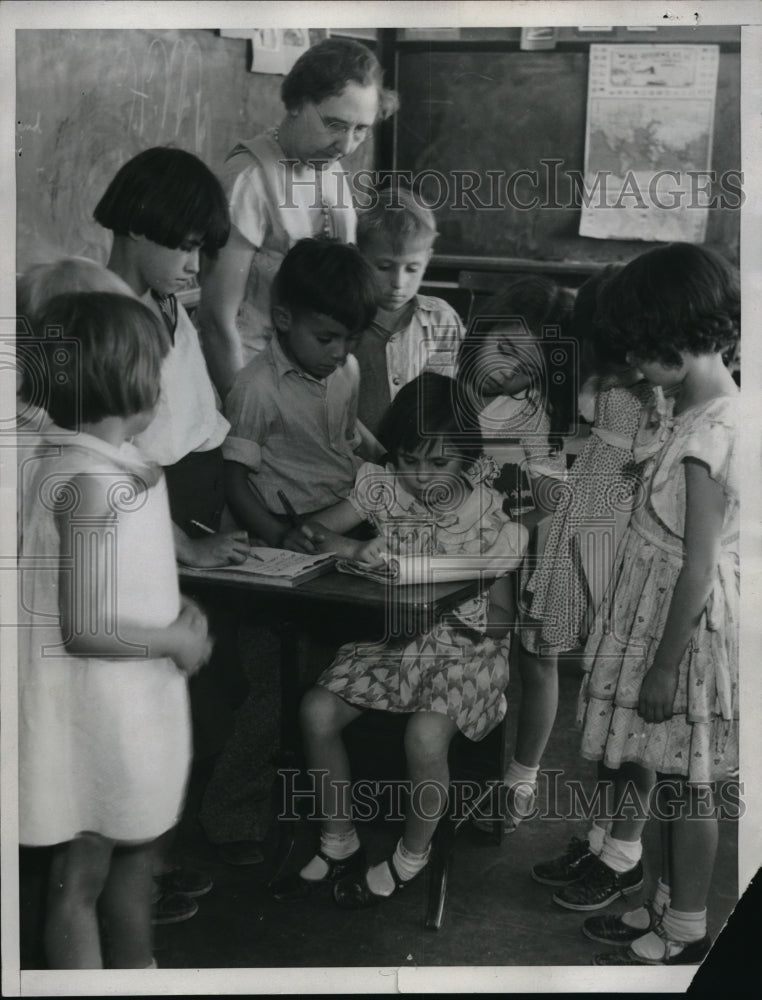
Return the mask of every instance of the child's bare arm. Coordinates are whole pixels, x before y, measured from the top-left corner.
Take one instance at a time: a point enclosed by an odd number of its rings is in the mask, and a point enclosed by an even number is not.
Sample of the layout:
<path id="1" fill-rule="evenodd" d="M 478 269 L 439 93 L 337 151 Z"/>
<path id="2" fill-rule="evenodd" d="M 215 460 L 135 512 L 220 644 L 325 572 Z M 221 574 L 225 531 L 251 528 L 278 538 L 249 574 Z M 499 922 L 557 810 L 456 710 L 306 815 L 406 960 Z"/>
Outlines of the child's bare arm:
<path id="1" fill-rule="evenodd" d="M 367 461 L 378 463 L 387 451 L 367 427 L 357 418 L 355 425 L 361 440 L 355 451 Z"/>
<path id="2" fill-rule="evenodd" d="M 205 356 L 210 373 L 223 401 L 233 383 L 236 374 L 243 365 L 242 348 L 236 322 L 237 313 L 244 296 L 255 249 L 233 225 L 228 242 L 219 252 L 215 260 L 204 258 L 201 301 L 198 313 Z"/>
<path id="3" fill-rule="evenodd" d="M 313 534 L 316 550 L 324 552 L 332 552 L 342 558 L 356 559 L 364 542 L 345 537 L 347 533 L 362 523 L 363 519 L 348 500 L 343 500 L 308 519 L 303 526 Z"/>
<path id="4" fill-rule="evenodd" d="M 184 607 L 174 622 L 165 627 L 153 627 L 114 616 L 114 588 L 119 586 L 118 569 L 115 575 L 111 547 L 98 535 L 97 522 L 107 527 L 110 513 L 104 484 L 99 477 L 80 475 L 71 480 L 78 501 L 75 520 L 68 511 L 57 516 L 58 531 L 72 557 L 69 566 L 62 563 L 59 575 L 59 606 L 61 630 L 65 646 L 70 655 L 103 658 L 154 658 L 171 657 L 184 672 L 193 674 L 208 658 L 212 650 L 205 615 L 196 605 Z M 80 532 L 87 535 L 80 545 L 77 536 Z"/>
<path id="5" fill-rule="evenodd" d="M 645 677 L 640 692 L 638 712 L 646 722 L 661 722 L 671 717 L 678 680 L 679 664 L 711 593 L 719 555 L 721 531 L 725 512 L 725 494 L 722 486 L 710 478 L 707 467 L 699 461 L 686 459 L 684 463 L 686 487 L 686 508 L 684 538 L 684 560 L 670 604 L 663 634 L 652 664 Z"/>
<path id="6" fill-rule="evenodd" d="M 308 519 L 307 524 L 315 524 L 334 533 L 345 534 L 360 525 L 364 519 L 347 499 L 342 501 L 317 513 Z"/>
<path id="7" fill-rule="evenodd" d="M 279 547 L 285 533 L 283 523 L 271 514 L 256 492 L 252 490 L 248 477 L 249 471 L 242 463 L 226 460 L 224 464 L 224 481 L 226 498 L 235 518 L 250 534 L 262 539 L 270 546 Z"/>

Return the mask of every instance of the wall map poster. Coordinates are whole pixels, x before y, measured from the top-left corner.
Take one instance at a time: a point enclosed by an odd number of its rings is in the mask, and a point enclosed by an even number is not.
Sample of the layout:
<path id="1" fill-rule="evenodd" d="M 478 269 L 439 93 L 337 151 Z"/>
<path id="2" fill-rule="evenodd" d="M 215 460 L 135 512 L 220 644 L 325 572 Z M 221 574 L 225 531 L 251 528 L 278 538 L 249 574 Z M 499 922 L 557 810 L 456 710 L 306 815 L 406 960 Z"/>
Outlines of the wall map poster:
<path id="1" fill-rule="evenodd" d="M 591 45 L 590 51 L 585 158 L 585 188 L 579 235 L 603 239 L 630 239 L 701 242 L 705 239 L 708 211 L 713 196 L 710 170 L 719 54 L 718 45 Z"/>

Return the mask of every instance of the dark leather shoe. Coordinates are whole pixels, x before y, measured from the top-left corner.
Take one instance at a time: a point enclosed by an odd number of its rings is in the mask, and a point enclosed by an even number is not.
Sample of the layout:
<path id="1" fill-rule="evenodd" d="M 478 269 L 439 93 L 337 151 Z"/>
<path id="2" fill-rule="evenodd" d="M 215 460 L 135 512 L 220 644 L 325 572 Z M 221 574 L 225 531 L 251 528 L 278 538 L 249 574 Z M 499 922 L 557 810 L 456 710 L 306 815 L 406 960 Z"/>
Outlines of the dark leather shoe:
<path id="1" fill-rule="evenodd" d="M 359 876 L 354 874 L 344 878 L 335 885 L 333 891 L 334 900 L 341 909 L 364 909 L 378 905 L 405 888 L 417 879 L 425 870 L 425 866 L 409 880 L 401 880 L 391 857 L 386 861 L 395 884 L 393 891 L 389 896 L 378 895 L 371 890 L 367 882 L 367 872 L 363 871 Z"/>
<path id="2" fill-rule="evenodd" d="M 567 909 L 584 912 L 597 910 L 603 908 L 621 896 L 626 896 L 639 890 L 643 884 L 643 867 L 640 861 L 629 871 L 622 873 L 615 872 L 596 857 L 589 865 L 582 876 L 568 885 L 559 889 L 552 897 L 554 902 Z"/>
<path id="3" fill-rule="evenodd" d="M 531 870 L 532 878 L 538 883 L 555 887 L 565 886 L 579 879 L 585 872 L 596 856 L 589 849 L 589 842 L 573 836 L 568 844 L 567 851 L 561 856 L 546 862 L 538 862 Z"/>
<path id="4" fill-rule="evenodd" d="M 323 887 L 332 885 L 346 876 L 356 874 L 365 870 L 366 864 L 365 848 L 361 847 L 346 859 L 339 860 L 328 858 L 321 850 L 316 853 L 328 864 L 328 872 L 321 880 L 305 880 L 298 872 L 294 872 L 268 885 L 268 894 L 277 901 L 289 901 L 302 899 Z"/>
<path id="5" fill-rule="evenodd" d="M 656 919 L 651 902 L 647 900 L 643 903 L 649 914 L 649 924 L 644 928 L 637 928 L 624 922 L 621 915 L 606 915 L 590 917 L 585 920 L 582 927 L 583 934 L 591 940 L 612 945 L 627 945 L 654 929 Z"/>

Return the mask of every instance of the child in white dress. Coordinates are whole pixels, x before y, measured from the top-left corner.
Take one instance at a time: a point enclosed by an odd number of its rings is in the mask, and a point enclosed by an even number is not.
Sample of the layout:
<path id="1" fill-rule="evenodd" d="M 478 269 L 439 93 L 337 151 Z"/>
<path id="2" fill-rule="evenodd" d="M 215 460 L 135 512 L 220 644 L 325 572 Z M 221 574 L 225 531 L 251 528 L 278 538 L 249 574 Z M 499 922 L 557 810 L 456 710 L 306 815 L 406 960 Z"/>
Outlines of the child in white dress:
<path id="1" fill-rule="evenodd" d="M 153 841 L 176 823 L 183 801 L 191 750 L 186 678 L 208 658 L 210 647 L 204 615 L 191 603 L 181 606 L 165 485 L 160 468 L 145 461 L 128 440 L 150 422 L 159 394 L 161 361 L 168 347 L 168 338 L 150 311 L 134 299 L 107 293 L 76 293 L 54 297 L 38 318 L 38 330 L 61 329 L 64 337 L 40 340 L 52 378 L 46 403 L 51 420 L 36 450 L 20 466 L 21 533 L 19 551 L 19 811 L 21 844 L 53 847 L 45 930 L 46 957 L 50 968 L 140 968 L 152 965 L 150 911 Z"/>
<path id="2" fill-rule="evenodd" d="M 690 964 L 701 961 L 710 947 L 705 910 L 717 844 L 717 818 L 713 800 L 714 781 L 732 776 L 738 765 L 739 452 L 737 447 L 738 389 L 721 355 L 738 337 L 740 302 L 737 272 L 717 254 L 691 244 L 673 244 L 647 252 L 629 264 L 605 291 L 604 322 L 646 378 L 673 396 L 673 413 L 664 412 L 654 439 L 635 450 L 636 458 L 651 453 L 644 471 L 646 499 L 634 512 L 616 559 L 611 606 L 600 615 L 588 640 L 580 702 L 583 755 L 618 770 L 617 799 L 627 795 L 625 775 L 643 790 L 652 771 L 660 777 L 656 798 L 662 827 L 662 869 L 653 904 L 617 917 L 588 918 L 584 930 L 593 939 L 628 947 L 597 957 L 595 964 Z M 553 900 L 568 909 L 588 912 L 618 888 L 627 893 L 628 879 L 639 864 L 640 844 L 619 832 L 625 820 L 616 815 L 600 855 L 577 881 L 557 891 Z"/>
<path id="3" fill-rule="evenodd" d="M 334 883 L 334 900 L 343 908 L 367 907 L 382 901 L 422 871 L 428 859 L 430 842 L 445 804 L 448 784 L 447 750 L 457 731 L 478 742 L 505 717 L 509 651 L 506 588 L 503 575 L 484 593 L 455 609 L 449 617 L 418 638 L 346 644 L 303 701 L 301 715 L 308 767 L 329 772 L 323 784 L 321 851 L 299 872 L 273 885 L 276 899 L 300 898 L 318 884 Z M 490 487 L 497 470 L 481 457 L 481 442 L 475 417 L 467 428 L 456 413 L 456 382 L 443 375 L 426 371 L 398 392 L 380 429 L 380 440 L 388 449 L 390 462 L 384 467 L 367 463 L 359 469 L 351 497 L 325 512 L 311 526 L 324 536 L 324 546 L 346 557 L 373 564 L 385 553 L 404 555 L 499 555 L 504 572 L 516 568 L 526 546 L 526 530 L 503 513 L 501 496 Z M 345 726 L 367 709 L 410 714 L 404 741 L 411 783 L 421 794 L 420 808 L 408 810 L 404 834 L 391 858 L 365 871 L 365 856 L 352 821 L 344 810 L 340 783 L 349 781 L 349 765 L 341 734 Z M 367 519 L 379 535 L 366 543 L 333 532 L 348 532 Z"/>

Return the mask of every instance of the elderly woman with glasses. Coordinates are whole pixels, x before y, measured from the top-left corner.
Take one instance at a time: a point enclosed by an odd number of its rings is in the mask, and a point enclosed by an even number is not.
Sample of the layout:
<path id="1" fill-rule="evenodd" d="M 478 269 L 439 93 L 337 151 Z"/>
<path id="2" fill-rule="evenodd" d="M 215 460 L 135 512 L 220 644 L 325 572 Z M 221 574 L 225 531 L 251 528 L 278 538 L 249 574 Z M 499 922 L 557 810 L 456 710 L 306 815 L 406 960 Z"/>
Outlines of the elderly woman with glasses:
<path id="1" fill-rule="evenodd" d="M 261 349 L 272 334 L 270 311 L 270 286 L 287 251 L 300 238 L 323 235 L 349 243 L 355 240 L 355 216 L 349 179 L 339 162 L 363 142 L 379 119 L 387 117 L 396 109 L 396 95 L 382 87 L 382 70 L 374 54 L 361 43 L 342 38 L 328 38 L 302 54 L 282 83 L 281 96 L 286 112 L 279 126 L 235 146 L 227 158 L 222 179 L 228 196 L 232 223 L 230 239 L 215 261 L 205 261 L 199 317 L 210 371 L 223 399 L 237 371 Z"/>

